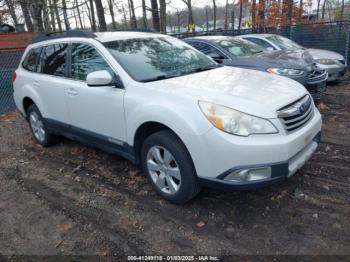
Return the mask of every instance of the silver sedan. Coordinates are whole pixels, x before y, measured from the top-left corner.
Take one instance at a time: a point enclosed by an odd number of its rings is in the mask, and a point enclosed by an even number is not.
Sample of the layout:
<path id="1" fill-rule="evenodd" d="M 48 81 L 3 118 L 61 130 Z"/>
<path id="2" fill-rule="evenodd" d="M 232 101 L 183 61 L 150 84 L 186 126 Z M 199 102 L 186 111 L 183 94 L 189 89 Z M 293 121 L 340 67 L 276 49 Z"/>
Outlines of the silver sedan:
<path id="1" fill-rule="evenodd" d="M 306 49 L 293 41 L 287 38 L 278 35 L 270 34 L 248 34 L 241 37 L 250 41 L 268 50 L 277 50 L 300 49 L 305 49 L 311 54 L 313 58 L 316 62 L 319 68 L 327 70 L 328 74 L 328 78 L 327 81 L 335 81 L 339 79 L 344 76 L 347 67 L 347 63 L 342 55 L 335 52 L 321 49 L 316 49 L 310 48 Z"/>

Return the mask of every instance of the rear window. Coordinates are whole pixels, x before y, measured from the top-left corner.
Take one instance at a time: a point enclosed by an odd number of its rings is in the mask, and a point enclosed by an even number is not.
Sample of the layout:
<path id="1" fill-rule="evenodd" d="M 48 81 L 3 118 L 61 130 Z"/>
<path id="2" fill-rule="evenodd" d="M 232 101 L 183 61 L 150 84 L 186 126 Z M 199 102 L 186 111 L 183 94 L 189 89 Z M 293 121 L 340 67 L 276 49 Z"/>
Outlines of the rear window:
<path id="1" fill-rule="evenodd" d="M 40 53 L 41 49 L 42 48 L 34 48 L 36 49 L 31 49 L 27 54 L 24 60 L 23 61 L 22 65 L 25 69 L 33 72 L 36 71 L 36 67 L 37 59 Z"/>
<path id="2" fill-rule="evenodd" d="M 66 61 L 68 46 L 68 44 L 63 43 L 61 44 L 57 44 L 51 45 L 44 47 L 42 52 L 41 52 L 39 65 L 38 66 L 38 72 L 40 72 L 46 74 L 57 76 L 65 76 L 66 66 Z"/>

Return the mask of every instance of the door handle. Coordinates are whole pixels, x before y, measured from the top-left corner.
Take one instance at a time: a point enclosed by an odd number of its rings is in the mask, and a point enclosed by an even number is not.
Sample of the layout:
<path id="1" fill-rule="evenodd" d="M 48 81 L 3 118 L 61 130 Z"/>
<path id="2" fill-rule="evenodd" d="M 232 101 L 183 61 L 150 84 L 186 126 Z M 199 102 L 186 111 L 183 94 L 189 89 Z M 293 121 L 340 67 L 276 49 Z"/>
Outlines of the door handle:
<path id="1" fill-rule="evenodd" d="M 68 90 L 66 91 L 68 95 L 73 96 L 79 95 L 78 94 L 78 93 L 75 89 L 71 88 L 68 88 L 70 89 L 66 89 Z"/>

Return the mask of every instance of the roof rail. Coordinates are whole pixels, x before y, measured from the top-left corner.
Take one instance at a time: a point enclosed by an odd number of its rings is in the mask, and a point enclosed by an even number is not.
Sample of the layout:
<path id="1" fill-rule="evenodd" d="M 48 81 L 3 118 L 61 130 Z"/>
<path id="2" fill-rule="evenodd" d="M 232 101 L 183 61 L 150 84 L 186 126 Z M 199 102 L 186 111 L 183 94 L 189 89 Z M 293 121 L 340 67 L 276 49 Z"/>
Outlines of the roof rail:
<path id="1" fill-rule="evenodd" d="M 124 31 L 128 32 L 126 31 L 133 32 L 142 32 L 155 33 L 159 33 L 159 32 L 153 29 L 143 28 L 129 28 L 127 29 L 113 29 L 110 31 L 115 32 L 120 32 L 118 31 L 122 32 Z"/>
<path id="2" fill-rule="evenodd" d="M 90 38 L 94 38 L 97 36 L 93 33 L 95 32 L 84 30 L 71 30 L 67 31 L 60 31 L 48 33 L 42 33 L 33 38 L 32 43 L 36 43 L 48 40 L 55 39 L 63 38 L 68 37 L 77 37 Z"/>

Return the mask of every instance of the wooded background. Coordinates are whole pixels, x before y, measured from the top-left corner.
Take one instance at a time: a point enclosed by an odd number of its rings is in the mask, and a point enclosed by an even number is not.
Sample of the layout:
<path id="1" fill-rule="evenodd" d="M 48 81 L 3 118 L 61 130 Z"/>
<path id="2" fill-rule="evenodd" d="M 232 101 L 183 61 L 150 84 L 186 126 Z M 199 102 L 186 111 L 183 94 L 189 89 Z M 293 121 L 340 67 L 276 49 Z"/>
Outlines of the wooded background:
<path id="1" fill-rule="evenodd" d="M 247 28 L 258 29 L 264 27 L 281 27 L 285 26 L 326 21 L 342 21 L 349 18 L 350 0 L 264 0 L 202 0 L 199 5 L 197 0 L 0 0 L 0 24 L 7 23 L 11 25 L 25 24 L 26 31 L 39 32 L 61 31 L 73 29 L 90 29 L 94 31 L 103 31 L 130 28 L 143 28 L 152 29 L 164 33 L 170 33 L 225 30 Z"/>

